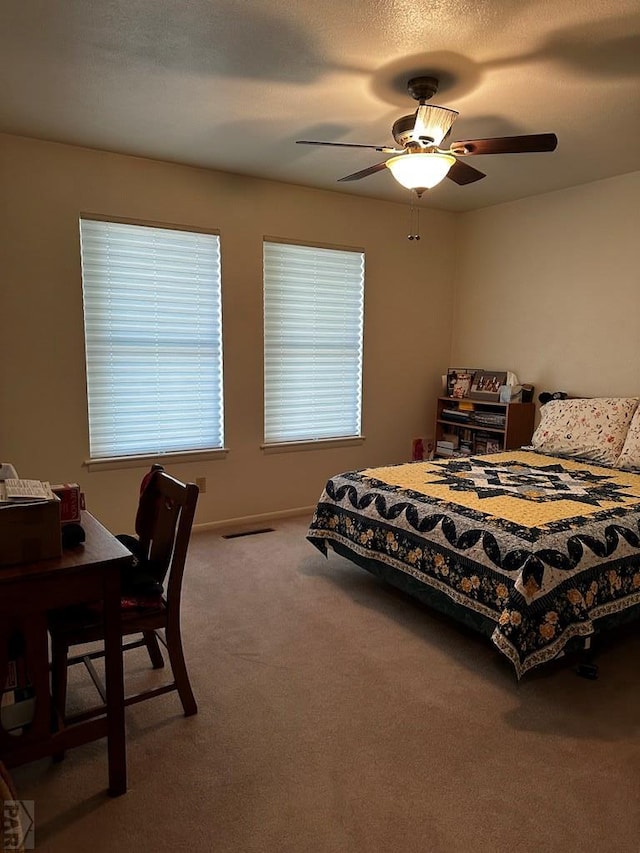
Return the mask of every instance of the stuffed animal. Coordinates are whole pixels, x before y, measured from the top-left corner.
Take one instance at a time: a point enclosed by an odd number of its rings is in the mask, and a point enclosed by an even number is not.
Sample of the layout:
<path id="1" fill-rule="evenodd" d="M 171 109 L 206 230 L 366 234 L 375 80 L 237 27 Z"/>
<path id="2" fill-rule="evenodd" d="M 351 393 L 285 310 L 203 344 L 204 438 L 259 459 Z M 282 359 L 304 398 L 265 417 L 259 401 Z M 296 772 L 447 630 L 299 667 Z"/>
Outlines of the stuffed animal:
<path id="1" fill-rule="evenodd" d="M 551 400 L 562 400 L 567 398 L 567 393 L 560 391 L 554 392 L 543 392 L 539 394 L 538 399 L 541 405 L 544 405 Z"/>

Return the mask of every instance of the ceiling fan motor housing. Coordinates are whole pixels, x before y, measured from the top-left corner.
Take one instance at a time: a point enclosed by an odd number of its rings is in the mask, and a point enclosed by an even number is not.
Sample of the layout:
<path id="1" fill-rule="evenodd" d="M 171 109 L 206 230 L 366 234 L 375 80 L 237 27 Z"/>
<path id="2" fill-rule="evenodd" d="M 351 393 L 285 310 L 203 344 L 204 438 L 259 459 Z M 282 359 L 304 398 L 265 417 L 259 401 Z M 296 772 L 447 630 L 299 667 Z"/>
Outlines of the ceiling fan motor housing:
<path id="1" fill-rule="evenodd" d="M 415 126 L 416 114 L 414 113 L 410 115 L 403 116 L 395 121 L 392 127 L 392 134 L 397 144 L 406 148 L 408 144 L 413 143 L 413 131 Z"/>
<path id="2" fill-rule="evenodd" d="M 419 76 L 409 80 L 407 86 L 409 94 L 416 100 L 423 103 L 432 98 L 438 91 L 439 82 L 437 78 L 429 76 Z"/>

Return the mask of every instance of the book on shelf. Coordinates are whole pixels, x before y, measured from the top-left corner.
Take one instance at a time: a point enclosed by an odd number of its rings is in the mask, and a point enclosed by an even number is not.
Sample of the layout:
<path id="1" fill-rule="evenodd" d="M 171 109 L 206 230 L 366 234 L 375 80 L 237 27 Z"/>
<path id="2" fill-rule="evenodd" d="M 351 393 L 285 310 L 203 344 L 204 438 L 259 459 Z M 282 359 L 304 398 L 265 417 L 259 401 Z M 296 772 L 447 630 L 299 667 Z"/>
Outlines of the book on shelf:
<path id="1" fill-rule="evenodd" d="M 506 424 L 506 415 L 488 411 L 476 411 L 473 420 L 479 425 L 496 428 L 504 428 Z"/>
<path id="2" fill-rule="evenodd" d="M 488 452 L 487 447 L 487 442 L 491 440 L 491 436 L 489 434 L 481 432 L 477 432 L 474 437 L 473 442 L 473 451 L 474 455 L 483 455 Z"/>
<path id="3" fill-rule="evenodd" d="M 436 444 L 436 456 L 453 456 L 456 451 L 451 447 L 441 447 Z"/>
<path id="4" fill-rule="evenodd" d="M 457 449 L 459 445 L 460 439 L 458 435 L 454 433 L 443 433 L 442 439 L 438 441 L 438 445 L 443 445 L 451 447 L 453 449 Z"/>
<path id="5" fill-rule="evenodd" d="M 467 411 L 462 411 L 456 408 L 444 408 L 441 413 L 441 418 L 444 420 L 448 420 L 458 422 L 469 422 L 470 418 L 470 413 Z"/>

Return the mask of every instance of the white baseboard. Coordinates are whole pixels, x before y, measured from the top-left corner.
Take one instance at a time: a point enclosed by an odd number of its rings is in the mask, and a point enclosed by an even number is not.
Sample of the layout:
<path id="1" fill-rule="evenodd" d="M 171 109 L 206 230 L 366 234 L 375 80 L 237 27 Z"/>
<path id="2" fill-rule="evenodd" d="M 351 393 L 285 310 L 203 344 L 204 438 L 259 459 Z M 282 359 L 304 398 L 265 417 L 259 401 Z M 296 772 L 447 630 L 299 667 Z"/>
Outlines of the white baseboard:
<path id="1" fill-rule="evenodd" d="M 194 524 L 193 529 L 193 533 L 215 530 L 234 528 L 248 529 L 258 527 L 263 527 L 281 519 L 299 516 L 308 516 L 309 522 L 316 507 L 314 505 L 307 507 L 301 507 L 269 513 L 259 514 L 225 519 L 218 521 Z"/>

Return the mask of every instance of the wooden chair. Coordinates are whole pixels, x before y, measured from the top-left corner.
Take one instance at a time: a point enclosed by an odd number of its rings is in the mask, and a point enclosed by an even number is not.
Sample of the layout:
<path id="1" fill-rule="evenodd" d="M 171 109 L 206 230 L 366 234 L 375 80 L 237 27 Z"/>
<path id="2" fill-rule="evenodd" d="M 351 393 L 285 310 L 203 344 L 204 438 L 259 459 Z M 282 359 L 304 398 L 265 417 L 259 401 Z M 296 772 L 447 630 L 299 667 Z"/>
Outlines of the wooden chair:
<path id="1" fill-rule="evenodd" d="M 167 474 L 160 465 L 154 465 L 143 481 L 136 522 L 140 553 L 144 556 L 139 566 L 159 584 L 164 584 L 164 592 L 132 600 L 127 598 L 125 578 L 122 617 L 123 651 L 146 645 L 153 668 L 164 668 L 164 657 L 157 640 L 166 647 L 173 676 L 172 682 L 124 698 L 127 706 L 174 690 L 178 692 L 186 717 L 197 713 L 197 705 L 191 688 L 183 653 L 180 623 L 180 603 L 185 562 L 199 490 L 194 483 L 184 484 Z M 52 661 L 52 691 L 54 704 L 61 719 L 65 720 L 68 666 L 85 663 L 104 704 L 107 694 L 91 661 L 104 656 L 104 649 L 69 658 L 69 649 L 73 646 L 105 640 L 100 604 L 79 609 L 51 612 L 49 620 Z M 74 721 L 94 716 L 104 711 L 102 706 L 72 717 Z M 142 638 L 125 642 L 125 637 L 142 633 Z"/>

